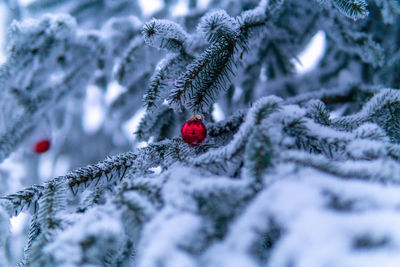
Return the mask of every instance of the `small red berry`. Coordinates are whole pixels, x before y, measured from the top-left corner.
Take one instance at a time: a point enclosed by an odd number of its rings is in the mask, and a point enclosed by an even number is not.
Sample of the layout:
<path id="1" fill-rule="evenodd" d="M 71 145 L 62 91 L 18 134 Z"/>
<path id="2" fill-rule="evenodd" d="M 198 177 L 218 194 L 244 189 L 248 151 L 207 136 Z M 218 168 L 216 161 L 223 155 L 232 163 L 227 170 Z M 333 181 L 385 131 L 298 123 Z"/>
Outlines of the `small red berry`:
<path id="1" fill-rule="evenodd" d="M 191 117 L 191 119 L 186 122 L 183 126 L 181 130 L 181 135 L 184 142 L 192 146 L 197 146 L 201 144 L 205 139 L 207 135 L 207 131 L 205 126 L 202 121 L 202 117 L 201 116 L 196 114 Z"/>
<path id="2" fill-rule="evenodd" d="M 45 139 L 37 142 L 34 147 L 34 152 L 38 154 L 44 153 L 45 152 L 49 150 L 50 146 L 51 145 L 50 140 Z"/>

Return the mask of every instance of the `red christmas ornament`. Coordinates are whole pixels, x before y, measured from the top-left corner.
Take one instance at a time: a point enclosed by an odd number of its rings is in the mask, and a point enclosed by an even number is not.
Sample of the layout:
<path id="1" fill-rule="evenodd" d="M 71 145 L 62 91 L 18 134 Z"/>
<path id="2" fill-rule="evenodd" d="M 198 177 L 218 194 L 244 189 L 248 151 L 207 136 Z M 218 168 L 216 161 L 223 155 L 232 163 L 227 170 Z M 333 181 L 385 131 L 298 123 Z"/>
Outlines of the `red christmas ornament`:
<path id="1" fill-rule="evenodd" d="M 34 145 L 34 152 L 37 154 L 41 154 L 49 150 L 51 144 L 49 139 L 44 139 L 39 141 Z"/>
<path id="2" fill-rule="evenodd" d="M 195 114 L 191 116 L 191 117 L 182 127 L 181 131 L 181 135 L 184 142 L 192 146 L 197 146 L 201 144 L 205 139 L 207 135 L 207 131 L 205 126 L 202 121 L 202 116 L 198 114 Z"/>

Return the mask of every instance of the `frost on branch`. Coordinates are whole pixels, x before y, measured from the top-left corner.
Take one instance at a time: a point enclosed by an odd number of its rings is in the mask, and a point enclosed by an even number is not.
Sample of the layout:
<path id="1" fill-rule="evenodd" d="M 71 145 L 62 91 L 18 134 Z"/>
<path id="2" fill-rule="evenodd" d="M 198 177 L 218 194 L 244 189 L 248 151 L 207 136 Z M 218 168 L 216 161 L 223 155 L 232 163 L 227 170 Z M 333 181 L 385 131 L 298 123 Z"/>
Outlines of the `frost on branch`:
<path id="1" fill-rule="evenodd" d="M 106 262 L 110 266 L 114 266 L 119 263 L 126 261 L 126 254 L 123 258 L 120 254 L 124 249 L 126 239 L 123 234 L 122 227 L 119 219 L 119 215 L 114 206 L 108 205 L 91 209 L 83 216 L 77 217 L 70 226 L 66 227 L 65 231 L 58 233 L 54 238 L 44 249 L 43 254 L 51 262 L 58 265 L 73 266 L 81 264 L 101 264 Z"/>
<path id="2" fill-rule="evenodd" d="M 53 180 L 47 184 L 42 196 L 38 202 L 39 210 L 32 220 L 30 232 L 32 233 L 28 242 L 28 246 L 25 253 L 23 262 L 27 265 L 39 266 L 40 265 L 47 265 L 51 263 L 48 258 L 44 256 L 43 250 L 45 245 L 52 240 L 55 233 L 64 227 L 64 223 L 62 218 L 60 218 L 60 214 L 66 207 L 66 189 L 62 180 Z"/>
<path id="3" fill-rule="evenodd" d="M 336 8 L 342 13 L 348 17 L 354 20 L 365 18 L 369 13 L 367 8 L 367 4 L 365 0 L 317 0 L 320 2 L 324 3 L 331 2 L 335 8 Z"/>
<path id="4" fill-rule="evenodd" d="M 37 1 L 30 3 L 7 1 L 7 12 L 16 20 L 10 23 L 5 63 L 0 66 L 0 195 L 0 266 L 136 266 L 140 267 L 255 266 L 291 267 L 308 266 L 398 266 L 400 253 L 398 227 L 399 217 L 400 153 L 399 46 L 399 5 L 395 0 L 325 0 L 309 1 L 283 0 L 209 1 L 206 8 L 201 1 L 189 1 L 187 13 L 174 16 L 182 10 L 182 1 L 165 1 L 154 13 L 142 12 L 137 1 Z M 207 137 L 200 146 L 191 147 L 181 139 L 180 129 L 193 113 L 201 113 L 207 128 Z M 48 124 L 53 148 L 43 155 L 30 154 L 28 142 L 40 128 L 41 123 Z M 316 56 L 318 42 L 322 43 L 321 53 L 309 69 L 304 55 L 309 51 Z M 8 218 L 16 216 L 22 227 L 9 228 Z"/>
<path id="5" fill-rule="evenodd" d="M 238 23 L 223 10 L 215 10 L 217 11 L 210 12 L 204 16 L 199 23 L 197 31 L 204 35 L 208 42 L 212 43 L 219 40 L 224 39 L 228 39 L 233 40 L 239 33 L 239 27 Z"/>
<path id="6" fill-rule="evenodd" d="M 170 21 L 162 20 L 152 20 L 144 25 L 142 32 L 144 37 L 144 41 L 149 45 L 157 48 L 164 49 L 168 50 L 172 52 L 184 51 L 188 37 L 182 28 L 177 24 Z"/>
<path id="7" fill-rule="evenodd" d="M 265 18 L 261 16 L 251 23 L 244 19 L 238 21 L 228 15 L 226 12 L 217 10 L 211 12 L 203 18 L 199 24 L 197 31 L 204 35 L 210 43 L 209 47 L 198 57 L 192 63 L 187 66 L 186 70 L 176 81 L 169 100 L 170 105 L 176 109 L 184 107 L 195 113 L 204 112 L 209 105 L 214 102 L 217 95 L 222 89 L 226 89 L 230 82 L 234 73 L 234 69 L 237 64 L 237 56 L 244 52 L 248 40 L 247 37 L 249 28 L 256 27 L 262 25 Z M 255 11 L 251 16 L 256 17 L 258 13 Z"/>
<path id="8" fill-rule="evenodd" d="M 173 54 L 161 61 L 156 68 L 152 77 L 151 77 L 143 98 L 144 103 L 148 111 L 150 111 L 158 107 L 162 104 L 162 100 L 166 98 L 171 91 L 166 89 L 173 87 L 175 81 L 178 77 L 185 69 L 188 64 L 193 60 L 193 57 L 185 53 L 186 54 Z"/>

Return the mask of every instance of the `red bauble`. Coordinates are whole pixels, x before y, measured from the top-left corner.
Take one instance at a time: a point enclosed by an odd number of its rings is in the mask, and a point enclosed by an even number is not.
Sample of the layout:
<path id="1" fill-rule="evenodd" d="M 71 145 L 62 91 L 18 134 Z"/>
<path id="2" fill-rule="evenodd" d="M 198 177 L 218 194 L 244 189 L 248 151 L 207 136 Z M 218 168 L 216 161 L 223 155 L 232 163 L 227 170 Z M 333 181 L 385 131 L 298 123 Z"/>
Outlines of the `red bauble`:
<path id="1" fill-rule="evenodd" d="M 203 124 L 201 115 L 196 114 L 191 117 L 191 119 L 186 122 L 183 126 L 181 130 L 181 135 L 184 142 L 192 146 L 197 146 L 201 144 L 205 139 L 207 135 L 207 131 L 205 125 Z"/>
<path id="2" fill-rule="evenodd" d="M 49 139 L 44 139 L 39 141 L 34 145 L 34 152 L 38 154 L 44 153 L 45 152 L 49 150 L 51 144 Z"/>

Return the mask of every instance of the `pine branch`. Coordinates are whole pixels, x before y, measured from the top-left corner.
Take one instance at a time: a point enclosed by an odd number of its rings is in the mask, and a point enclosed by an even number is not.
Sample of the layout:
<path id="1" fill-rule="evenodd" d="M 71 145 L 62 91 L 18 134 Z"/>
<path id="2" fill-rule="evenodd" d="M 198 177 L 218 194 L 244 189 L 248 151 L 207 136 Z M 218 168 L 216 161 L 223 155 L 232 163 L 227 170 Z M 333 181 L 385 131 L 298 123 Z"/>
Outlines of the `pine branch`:
<path id="1" fill-rule="evenodd" d="M 208 13 L 202 17 L 197 29 L 197 31 L 203 35 L 209 43 L 217 42 L 223 40 L 233 40 L 239 35 L 238 28 L 238 23 L 223 10 L 215 10 Z"/>
<path id="2" fill-rule="evenodd" d="M 164 105 L 155 112 L 153 113 L 146 113 L 140 122 L 138 128 L 136 132 L 138 139 L 146 141 L 150 139 L 153 135 L 155 141 L 159 141 L 163 139 L 168 136 L 168 132 L 172 131 L 174 124 L 174 114 L 172 109 Z"/>
<path id="3" fill-rule="evenodd" d="M 220 137 L 221 135 L 230 134 L 234 134 L 239 129 L 240 125 L 244 122 L 245 116 L 244 112 L 239 110 L 232 115 L 230 117 L 223 121 L 211 124 L 208 125 L 208 127 L 207 132 L 208 136 L 216 138 Z"/>
<path id="4" fill-rule="evenodd" d="M 149 22 L 145 23 L 142 30 L 142 33 L 144 37 L 144 40 L 147 44 L 156 48 L 163 49 L 173 52 L 179 52 L 184 53 L 188 39 L 187 33 L 183 29 L 181 26 L 173 22 L 166 20 L 160 20 L 154 19 Z"/>
<path id="5" fill-rule="evenodd" d="M 188 64 L 194 59 L 191 55 L 184 53 L 174 54 L 168 56 L 163 60 L 159 63 L 153 75 L 150 79 L 149 84 L 143 96 L 143 101 L 145 106 L 148 111 L 151 111 L 162 104 L 161 102 L 166 94 L 166 90 L 173 85 L 173 81 L 175 81 L 178 77 L 185 69 Z"/>
<path id="6" fill-rule="evenodd" d="M 325 125 L 327 126 L 331 124 L 330 117 L 330 113 L 323 102 L 319 100 L 312 100 L 308 103 L 307 108 L 307 116 L 310 117 L 316 122 L 320 124 Z"/>
<path id="7" fill-rule="evenodd" d="M 202 32 L 203 34 L 211 44 L 193 63 L 187 66 L 187 70 L 177 80 L 169 98 L 169 102 L 171 106 L 177 109 L 182 109 L 184 106 L 195 113 L 199 113 L 204 112 L 207 108 L 215 99 L 219 91 L 224 90 L 230 83 L 231 76 L 234 75 L 233 67 L 237 65 L 236 54 L 241 50 L 241 57 L 246 49 L 246 45 L 250 36 L 250 30 L 265 26 L 265 16 L 261 13 L 260 9 L 255 9 L 254 11 L 246 13 L 236 20 L 230 17 L 223 11 L 217 11 L 211 12 L 203 17 L 198 27 L 198 31 Z"/>
<path id="8" fill-rule="evenodd" d="M 261 0 L 259 6 L 261 9 L 265 9 L 265 14 L 268 15 L 272 15 L 273 13 L 274 12 L 281 7 L 284 2 L 284 0 Z"/>
<path id="9" fill-rule="evenodd" d="M 154 216 L 162 205 L 161 192 L 161 187 L 157 179 L 156 181 L 142 178 L 144 177 L 140 177 L 137 179 L 128 181 L 121 186 L 118 192 L 117 198 L 115 202 L 122 211 L 123 217 L 128 227 L 128 234 L 134 243 L 138 242 L 142 226 Z"/>
<path id="10" fill-rule="evenodd" d="M 355 20 L 366 17 L 369 13 L 367 9 L 367 3 L 363 0 L 332 0 L 333 4 L 343 13 L 347 16 Z"/>
<path id="11" fill-rule="evenodd" d="M 145 106 L 147 110 L 150 110 L 156 107 L 156 103 L 159 98 L 160 92 L 161 90 L 168 84 L 163 81 L 166 79 L 166 74 L 165 76 L 163 69 L 158 69 L 160 70 L 156 70 L 150 80 L 149 85 L 146 89 L 146 90 L 143 96 L 143 101 Z"/>
<path id="12" fill-rule="evenodd" d="M 65 209 L 66 207 L 66 190 L 65 185 L 63 180 L 53 180 L 45 183 L 45 189 L 41 197 L 38 202 L 39 207 L 39 211 L 37 214 L 37 220 L 40 225 L 41 233 L 48 235 L 52 231 L 57 228 L 61 226 L 60 222 L 56 218 L 55 214 Z"/>
<path id="13" fill-rule="evenodd" d="M 141 35 L 142 21 L 138 17 L 132 16 L 128 16 L 126 17 L 113 17 L 106 21 L 104 26 L 102 27 L 102 31 L 107 33 L 107 38 L 109 41 L 111 47 L 110 50 L 111 53 L 114 57 L 121 56 L 123 52 L 124 52 L 135 37 Z"/>
<path id="14" fill-rule="evenodd" d="M 361 111 L 353 115 L 346 116 L 337 118 L 332 120 L 333 125 L 339 128 L 346 129 L 353 129 L 368 121 L 374 122 L 381 126 L 394 142 L 400 140 L 400 136 L 399 132 L 400 128 L 400 119 L 399 115 L 400 103 L 400 94 L 398 90 L 388 89 L 383 89 L 380 93 L 376 94 L 369 102 L 364 105 Z"/>
<path id="15" fill-rule="evenodd" d="M 329 0 L 341 13 L 350 18 L 356 21 L 356 20 L 365 18 L 369 13 L 367 9 L 367 4 L 365 0 Z M 321 2 L 326 2 L 326 0 L 318 0 Z"/>
<path id="16" fill-rule="evenodd" d="M 111 249 L 109 250 L 106 258 L 104 261 L 107 267 L 122 266 L 127 263 L 130 259 L 132 255 L 132 251 L 134 244 L 130 241 L 128 237 L 126 237 L 124 241 L 120 243 L 120 247 L 119 248 Z"/>
<path id="17" fill-rule="evenodd" d="M 79 214 L 76 219 L 61 232 L 57 233 L 51 241 L 46 246 L 42 257 L 46 260 L 47 266 L 75 266 L 79 265 L 86 266 L 111 266 L 107 264 L 115 258 L 126 243 L 127 237 L 124 233 L 120 217 L 120 211 L 111 203 L 106 204 L 89 209 L 83 214 Z M 68 253 L 60 253 L 60 251 L 72 251 L 76 252 L 73 256 Z"/>
<path id="18" fill-rule="evenodd" d="M 22 118 L 18 118 L 10 128 L 6 130 L 6 131 L 0 138 L 0 162 L 7 158 L 29 134 L 34 128 L 34 124 L 30 116 L 22 116 Z"/>
<path id="19" fill-rule="evenodd" d="M 244 180 L 238 180 L 226 178 L 215 179 L 212 177 L 205 177 L 194 186 L 188 189 L 189 193 L 196 202 L 200 214 L 204 216 L 207 221 L 209 220 L 214 229 L 209 235 L 209 239 L 222 239 L 227 234 L 230 220 L 233 220 L 236 216 L 242 212 L 248 202 L 252 199 L 256 192 L 252 187 L 252 184 Z"/>
<path id="20" fill-rule="evenodd" d="M 207 263 L 218 262 L 221 266 L 230 265 L 233 259 L 226 257 L 220 257 L 221 253 L 232 253 L 236 261 L 240 260 L 248 266 L 257 266 L 255 259 L 259 262 L 267 262 L 272 251 L 282 236 L 285 232 L 285 223 L 275 218 L 274 209 L 269 206 L 277 203 L 271 202 L 271 192 L 265 188 L 255 196 L 248 204 L 241 214 L 235 218 L 235 222 L 230 225 L 229 231 L 220 242 L 211 248 L 212 253 L 207 258 Z M 239 247 L 237 240 L 238 236 L 247 238 L 241 238 Z"/>
<path id="21" fill-rule="evenodd" d="M 121 179 L 123 177 L 119 177 L 113 172 L 118 171 L 122 171 L 122 173 L 128 168 L 132 166 L 134 160 L 136 159 L 137 155 L 131 152 L 127 152 L 118 155 L 107 158 L 107 159 L 96 164 L 81 168 L 71 172 L 64 176 L 60 176 L 50 181 L 53 182 L 59 182 L 63 181 L 75 196 L 78 192 L 78 190 L 88 186 L 92 182 L 97 181 L 110 175 L 112 180 L 117 177 Z M 14 194 L 9 195 L 0 198 L 1 201 L 6 201 L 7 203 L 2 202 L 9 212 L 10 216 L 17 216 L 23 209 L 33 205 L 36 207 L 38 200 L 42 198 L 45 191 L 51 184 L 49 181 L 45 186 L 35 185 L 24 189 Z M 6 206 L 10 202 L 10 207 Z"/>
<path id="22" fill-rule="evenodd" d="M 385 56 L 384 49 L 381 44 L 375 41 L 372 34 L 361 31 L 352 24 L 347 21 L 340 20 L 340 16 L 334 14 L 330 14 L 330 19 L 326 21 L 322 24 L 323 28 L 332 41 L 338 46 L 338 48 L 348 53 L 357 55 L 365 62 L 372 65 L 375 68 L 384 66 L 386 61 Z"/>
<path id="23" fill-rule="evenodd" d="M 243 152 L 245 148 L 247 139 L 252 132 L 255 126 L 259 125 L 263 119 L 267 117 L 274 112 L 280 109 L 281 99 L 273 96 L 269 97 L 265 97 L 256 102 L 253 106 L 248 112 L 244 121 L 245 122 L 241 124 L 240 128 L 231 141 L 226 145 L 220 148 L 210 151 L 199 156 L 190 162 L 195 166 L 200 167 L 208 166 L 229 161 L 233 159 Z"/>
<path id="24" fill-rule="evenodd" d="M 37 221 L 37 215 L 35 214 L 36 215 L 32 216 L 31 222 L 30 224 L 28 236 L 28 240 L 26 245 L 24 248 L 24 254 L 23 258 L 17 265 L 17 267 L 24 267 L 28 266 L 28 261 L 30 250 L 31 252 L 32 245 L 35 241 L 38 236 L 39 236 L 41 232 L 40 227 Z"/>
<path id="25" fill-rule="evenodd" d="M 305 166 L 309 166 L 327 173 L 344 178 L 355 178 L 374 181 L 379 181 L 385 183 L 389 183 L 398 184 L 400 181 L 400 168 L 398 162 L 390 159 L 362 160 L 355 161 L 347 160 L 345 164 L 339 161 L 333 161 L 321 155 L 314 155 L 301 151 L 288 151 L 282 155 L 282 160 L 286 161 L 295 162 L 300 165 Z"/>
<path id="26" fill-rule="evenodd" d="M 143 40 L 138 36 L 133 39 L 124 53 L 121 60 L 117 66 L 116 70 L 114 75 L 117 81 L 122 85 L 128 87 L 135 83 L 135 81 L 147 70 L 137 62 L 142 62 L 147 60 L 147 50 L 145 49 Z"/>
<path id="27" fill-rule="evenodd" d="M 313 99 L 317 99 L 321 100 L 324 104 L 328 105 L 333 104 L 341 104 L 356 101 L 358 98 L 365 99 L 371 98 L 374 94 L 378 93 L 384 88 L 377 86 L 369 86 L 351 85 L 340 88 L 324 89 L 316 91 L 310 92 L 306 92 L 297 96 L 285 99 L 285 104 L 297 104 L 301 105 Z"/>
<path id="28" fill-rule="evenodd" d="M 266 168 L 270 166 L 273 155 L 273 150 L 269 136 L 268 135 L 270 130 L 263 125 L 259 125 L 254 127 L 253 131 L 249 137 L 249 140 L 246 145 L 244 153 L 244 169 L 248 171 L 249 176 L 253 177 L 255 180 L 254 184 L 258 184 L 259 188 L 262 181 L 262 176 L 265 172 Z"/>
<path id="29" fill-rule="evenodd" d="M 62 211 L 66 208 L 66 188 L 63 180 L 53 180 L 46 183 L 42 196 L 39 200 L 39 211 L 35 217 L 34 216 L 37 225 L 33 224 L 32 227 L 36 226 L 38 232 L 32 241 L 25 257 L 27 264 L 34 266 L 45 265 L 49 263 L 49 260 L 43 252 L 44 247 L 51 241 L 56 230 L 63 228 L 63 220 L 58 217 L 58 213 Z M 35 229 L 32 229 L 32 234 L 35 235 Z"/>
<path id="30" fill-rule="evenodd" d="M 99 182 L 108 183 L 117 179 L 121 181 L 129 168 L 135 168 L 130 170 L 139 174 L 146 173 L 149 168 L 157 166 L 161 164 L 167 164 L 164 166 L 169 166 L 177 161 L 183 161 L 191 155 L 203 152 L 208 148 L 207 146 L 194 148 L 187 145 L 179 138 L 176 140 L 167 140 L 157 143 L 152 144 L 144 148 L 139 149 L 136 153 L 132 152 L 122 153 L 118 155 L 110 157 L 96 164 L 86 166 L 70 172 L 64 176 L 57 177 L 51 180 L 45 186 L 37 185 L 26 188 L 14 194 L 8 195 L 0 198 L 0 203 L 8 212 L 10 216 L 16 216 L 24 209 L 33 206 L 36 213 L 37 201 L 41 199 L 46 189 L 50 186 L 52 182 L 63 182 L 71 191 L 74 196 L 89 187 L 94 181 L 96 186 Z M 180 150 L 180 155 L 175 153 Z"/>
<path id="31" fill-rule="evenodd" d="M 390 139 L 382 128 L 377 125 L 378 124 L 372 123 L 365 123 L 361 125 L 361 126 L 354 130 L 354 132 L 355 138 L 360 139 L 368 139 L 372 140 L 381 141 L 385 143 L 389 143 Z"/>
<path id="32" fill-rule="evenodd" d="M 228 75 L 233 74 L 232 70 L 233 62 L 233 54 L 235 46 L 235 41 L 231 40 L 225 40 L 223 41 L 213 43 L 204 53 L 191 64 L 187 66 L 187 71 L 185 72 L 176 80 L 174 88 L 171 93 L 169 98 L 169 102 L 172 107 L 176 109 L 182 109 L 185 101 L 185 106 L 194 113 L 202 113 L 216 96 L 217 92 L 225 87 L 228 83 Z"/>

